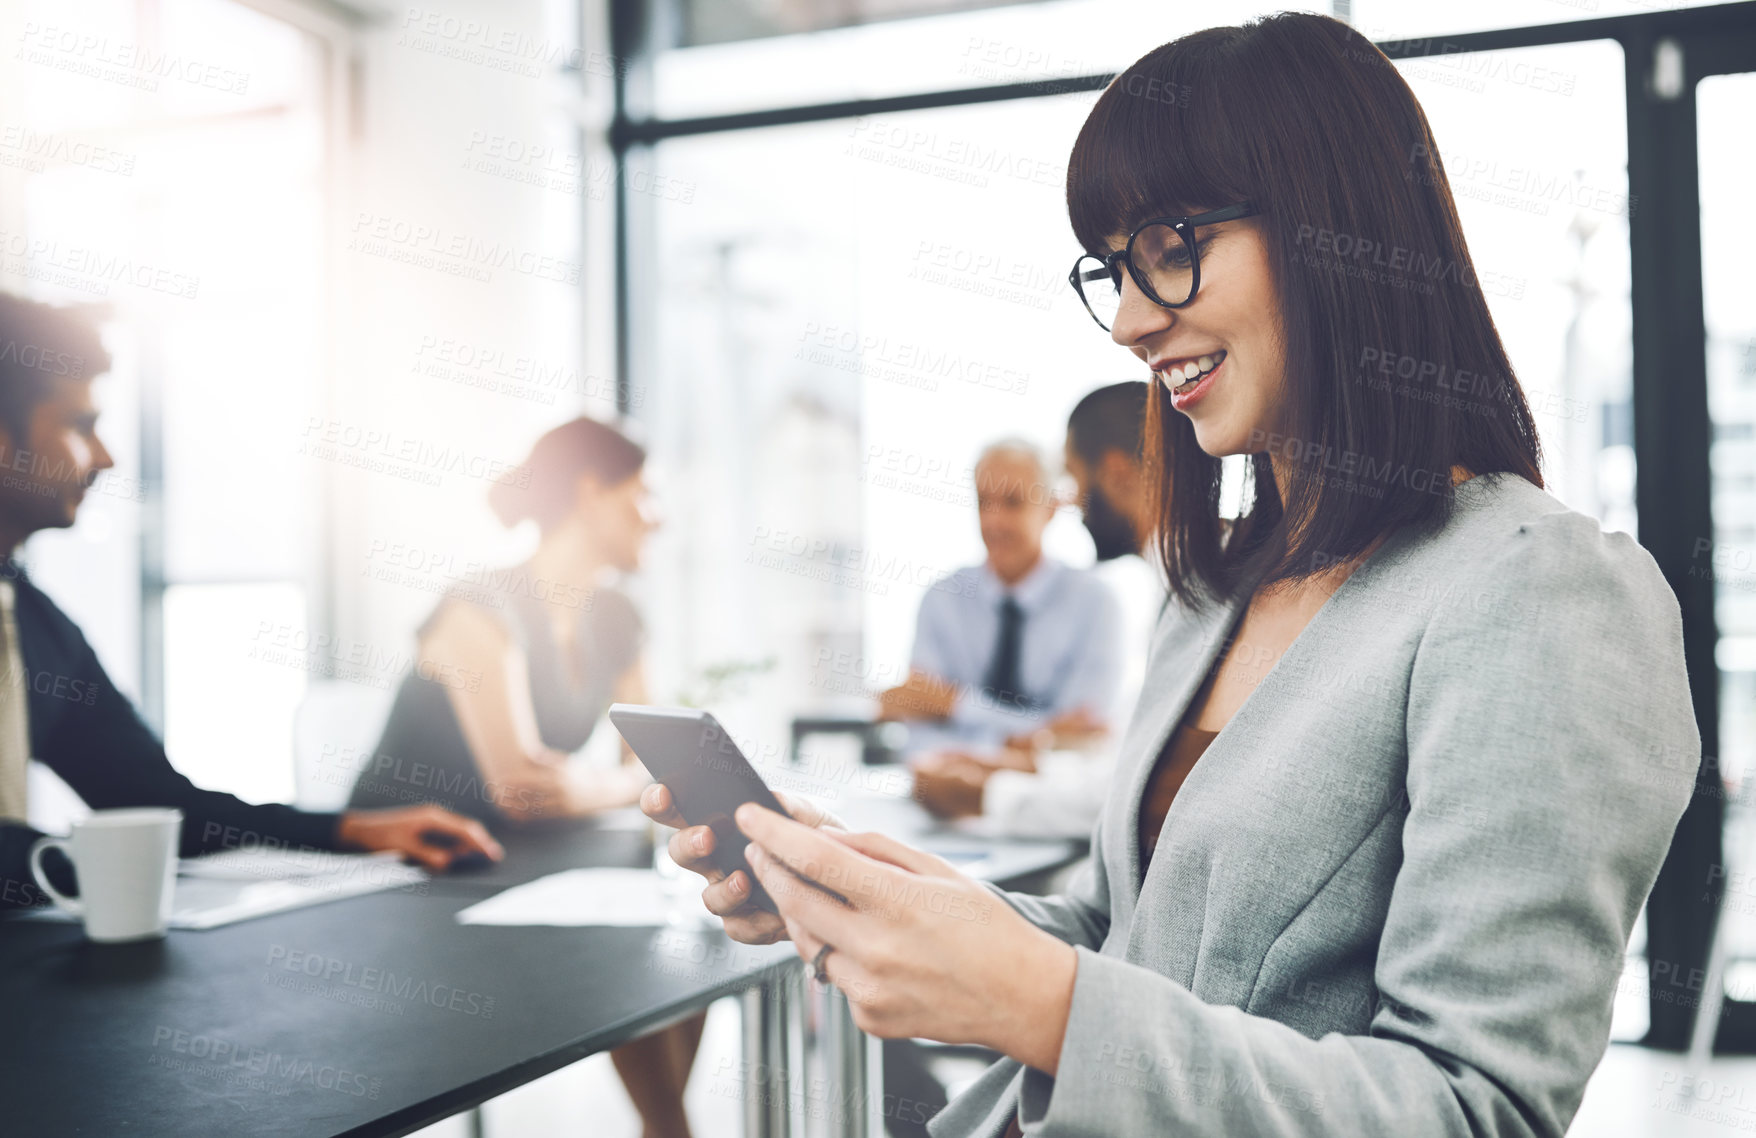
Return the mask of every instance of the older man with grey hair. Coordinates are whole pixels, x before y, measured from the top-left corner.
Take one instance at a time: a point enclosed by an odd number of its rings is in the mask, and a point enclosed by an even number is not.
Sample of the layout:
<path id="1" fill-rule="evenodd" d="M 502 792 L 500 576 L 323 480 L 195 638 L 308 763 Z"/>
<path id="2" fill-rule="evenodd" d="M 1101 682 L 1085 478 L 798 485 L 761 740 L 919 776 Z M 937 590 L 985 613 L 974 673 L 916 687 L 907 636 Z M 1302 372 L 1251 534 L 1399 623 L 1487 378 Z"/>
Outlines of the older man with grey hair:
<path id="1" fill-rule="evenodd" d="M 1073 719 L 1097 728 L 1108 727 L 1115 714 L 1122 657 L 1119 607 L 1107 586 L 1089 571 L 1073 568 L 1045 556 L 1041 538 L 1059 503 L 1043 451 L 1024 438 L 1004 438 L 985 447 L 974 469 L 981 536 L 988 555 L 983 564 L 958 570 L 929 589 L 920 607 L 908 681 L 881 696 L 881 715 L 910 724 L 910 752 L 942 748 L 1000 747 L 1058 721 Z"/>

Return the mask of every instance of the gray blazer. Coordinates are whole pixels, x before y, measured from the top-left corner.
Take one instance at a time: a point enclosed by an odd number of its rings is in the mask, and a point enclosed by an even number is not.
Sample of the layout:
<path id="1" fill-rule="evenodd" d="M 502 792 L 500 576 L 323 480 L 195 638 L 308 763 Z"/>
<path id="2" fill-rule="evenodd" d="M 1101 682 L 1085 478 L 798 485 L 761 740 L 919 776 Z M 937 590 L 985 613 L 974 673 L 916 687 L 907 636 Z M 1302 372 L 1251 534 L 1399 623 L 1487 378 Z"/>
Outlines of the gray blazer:
<path id="1" fill-rule="evenodd" d="M 1454 515 L 1436 535 L 1395 534 L 1333 594 L 1204 753 L 1174 801 L 1142 887 L 1135 826 L 1150 768 L 1243 610 L 1242 598 L 1201 617 L 1174 603 L 1159 618 L 1143 692 L 1124 739 L 1114 786 L 1093 834 L 1093 857 L 1064 896 L 1000 895 L 1031 921 L 1077 948 L 1077 977 L 1057 1076 L 1002 1059 L 931 1122 L 934 1137 L 999 1135 L 1016 1109 L 1026 1135 L 1332 1136 L 1563 1135 L 1607 1045 L 1612 1003 L 1631 932 L 1691 792 L 1700 757 L 1674 597 L 1646 550 L 1514 475 L 1489 475 L 1459 485 Z"/>

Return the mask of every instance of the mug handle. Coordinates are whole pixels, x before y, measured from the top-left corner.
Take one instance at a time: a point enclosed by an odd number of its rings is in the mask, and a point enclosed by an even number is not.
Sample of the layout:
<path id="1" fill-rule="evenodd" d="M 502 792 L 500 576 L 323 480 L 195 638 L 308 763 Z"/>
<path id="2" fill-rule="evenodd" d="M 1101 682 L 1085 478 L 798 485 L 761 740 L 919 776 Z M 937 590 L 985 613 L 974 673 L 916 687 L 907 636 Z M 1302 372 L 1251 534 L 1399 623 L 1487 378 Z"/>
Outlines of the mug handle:
<path id="1" fill-rule="evenodd" d="M 56 904 L 74 916 L 84 917 L 84 905 L 79 899 L 66 896 L 59 891 L 49 882 L 43 869 L 41 859 L 44 852 L 52 848 L 59 848 L 72 861 L 72 852 L 68 840 L 56 837 L 43 837 L 34 843 L 29 854 L 29 864 L 36 884 L 54 900 Z"/>

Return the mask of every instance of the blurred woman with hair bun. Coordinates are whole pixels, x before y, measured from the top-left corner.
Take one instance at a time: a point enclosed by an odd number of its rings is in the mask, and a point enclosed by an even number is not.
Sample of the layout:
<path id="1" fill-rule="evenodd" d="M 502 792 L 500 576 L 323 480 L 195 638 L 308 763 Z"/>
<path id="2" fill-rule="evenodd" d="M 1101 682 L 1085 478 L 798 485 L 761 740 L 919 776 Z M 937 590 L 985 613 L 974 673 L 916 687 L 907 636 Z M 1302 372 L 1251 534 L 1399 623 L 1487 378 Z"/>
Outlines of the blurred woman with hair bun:
<path id="1" fill-rule="evenodd" d="M 398 690 L 381 742 L 351 793 L 353 807 L 432 801 L 487 822 L 491 828 L 543 818 L 576 817 L 634 804 L 650 776 L 629 751 L 614 769 L 569 770 L 566 757 L 584 745 L 612 701 L 647 702 L 641 662 L 643 625 L 632 601 L 610 582 L 638 568 L 645 539 L 655 524 L 649 509 L 642 448 L 611 425 L 582 416 L 540 436 L 524 463 L 490 490 L 489 505 L 509 528 L 534 520 L 540 536 L 535 552 L 518 566 L 482 570 L 479 580 L 452 588 L 418 630 L 417 665 Z M 647 1135 L 687 1135 L 682 1095 L 705 1021 L 700 1015 L 611 1051 Z"/>
<path id="2" fill-rule="evenodd" d="M 648 510 L 643 449 L 612 426 L 580 417 L 542 435 L 523 464 L 491 489 L 490 506 L 508 527 L 534 520 L 541 536 L 533 554 L 518 566 L 480 571 L 480 579 L 452 587 L 418 631 L 417 665 L 401 685 L 371 767 L 362 772 L 351 797 L 355 807 L 430 800 L 489 823 L 585 815 L 634 803 L 649 777 L 630 752 L 619 769 L 569 773 L 564 760 L 586 742 L 611 701 L 645 702 L 640 656 L 643 627 L 631 600 L 607 579 L 637 569 L 645 537 L 653 526 Z"/>

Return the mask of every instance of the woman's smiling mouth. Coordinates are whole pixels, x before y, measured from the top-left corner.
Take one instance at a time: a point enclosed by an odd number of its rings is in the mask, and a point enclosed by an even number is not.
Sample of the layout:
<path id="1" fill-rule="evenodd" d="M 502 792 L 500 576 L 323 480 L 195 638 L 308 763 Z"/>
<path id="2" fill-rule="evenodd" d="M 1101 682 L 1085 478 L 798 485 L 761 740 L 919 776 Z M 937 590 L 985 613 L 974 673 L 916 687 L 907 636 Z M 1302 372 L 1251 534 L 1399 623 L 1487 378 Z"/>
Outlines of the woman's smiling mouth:
<path id="1" fill-rule="evenodd" d="M 1153 364 L 1153 369 L 1172 395 L 1173 406 L 1179 410 L 1184 409 L 1209 388 L 1213 376 L 1227 358 L 1227 351 L 1221 350 L 1216 352 L 1188 358 L 1178 362 Z"/>

